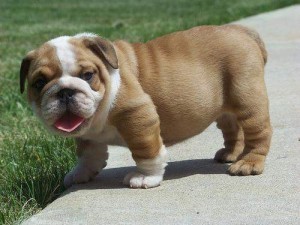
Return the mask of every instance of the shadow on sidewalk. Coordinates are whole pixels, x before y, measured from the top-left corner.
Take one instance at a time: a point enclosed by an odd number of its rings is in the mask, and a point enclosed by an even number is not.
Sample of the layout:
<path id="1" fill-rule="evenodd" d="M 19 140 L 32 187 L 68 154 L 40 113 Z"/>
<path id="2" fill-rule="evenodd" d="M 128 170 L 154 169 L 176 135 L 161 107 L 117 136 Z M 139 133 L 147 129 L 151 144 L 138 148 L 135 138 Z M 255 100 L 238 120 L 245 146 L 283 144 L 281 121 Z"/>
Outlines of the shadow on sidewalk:
<path id="1" fill-rule="evenodd" d="M 198 159 L 196 160 L 185 160 L 181 161 L 169 162 L 165 172 L 164 180 L 168 180 L 179 179 L 185 177 L 191 176 L 197 174 L 226 174 L 229 166 L 228 164 L 223 164 L 215 162 L 213 159 Z M 123 185 L 122 181 L 126 174 L 130 172 L 135 170 L 134 165 L 129 167 L 125 167 L 104 169 L 95 179 L 94 181 L 84 184 L 75 185 L 66 191 L 63 195 L 79 190 L 104 189 L 117 189 L 128 188 L 127 186 Z"/>

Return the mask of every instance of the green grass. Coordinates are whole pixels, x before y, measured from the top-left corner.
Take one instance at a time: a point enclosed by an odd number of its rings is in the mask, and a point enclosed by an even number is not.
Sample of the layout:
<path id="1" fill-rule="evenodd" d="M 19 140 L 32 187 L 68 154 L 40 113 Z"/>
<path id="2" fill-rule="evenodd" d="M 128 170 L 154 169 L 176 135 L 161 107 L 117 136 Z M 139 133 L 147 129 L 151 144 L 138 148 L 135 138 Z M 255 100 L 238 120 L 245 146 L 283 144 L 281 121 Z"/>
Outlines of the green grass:
<path id="1" fill-rule="evenodd" d="M 118 0 L 101 0 L 77 1 L 66 0 L 42 1 L 2 0 L 0 6 L 0 147 L 0 224 L 10 224 L 17 223 L 43 208 L 54 199 L 63 191 L 62 182 L 64 176 L 75 163 L 74 148 L 74 140 L 68 140 L 49 135 L 40 123 L 33 115 L 24 97 L 19 92 L 18 73 L 21 60 L 25 53 L 51 38 L 62 35 L 72 35 L 79 32 L 87 31 L 97 33 L 107 38 L 114 39 L 126 39 L 130 41 L 146 41 L 163 34 L 204 24 L 222 24 L 248 16 L 297 3 L 300 0 L 253 0 L 249 1 L 231 0 L 176 0 L 130 0 L 126 1 Z"/>

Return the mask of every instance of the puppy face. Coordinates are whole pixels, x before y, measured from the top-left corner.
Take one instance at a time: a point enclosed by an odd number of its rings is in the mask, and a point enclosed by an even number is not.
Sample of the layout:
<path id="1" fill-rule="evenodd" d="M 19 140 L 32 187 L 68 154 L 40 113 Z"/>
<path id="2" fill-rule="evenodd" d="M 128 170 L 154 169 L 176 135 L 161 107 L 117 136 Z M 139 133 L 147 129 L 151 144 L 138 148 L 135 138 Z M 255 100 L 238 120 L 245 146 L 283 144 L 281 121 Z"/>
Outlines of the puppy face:
<path id="1" fill-rule="evenodd" d="M 111 43 L 94 35 L 82 34 L 73 37 L 65 36 L 54 39 L 44 44 L 39 48 L 28 53 L 21 65 L 20 78 L 20 84 L 21 92 L 24 92 L 24 84 L 27 77 L 28 83 L 27 90 L 28 100 L 36 114 L 45 124 L 50 130 L 66 136 L 81 136 L 89 129 L 95 116 L 97 110 L 107 111 L 111 105 L 112 75 L 118 67 L 118 63 L 115 51 Z"/>

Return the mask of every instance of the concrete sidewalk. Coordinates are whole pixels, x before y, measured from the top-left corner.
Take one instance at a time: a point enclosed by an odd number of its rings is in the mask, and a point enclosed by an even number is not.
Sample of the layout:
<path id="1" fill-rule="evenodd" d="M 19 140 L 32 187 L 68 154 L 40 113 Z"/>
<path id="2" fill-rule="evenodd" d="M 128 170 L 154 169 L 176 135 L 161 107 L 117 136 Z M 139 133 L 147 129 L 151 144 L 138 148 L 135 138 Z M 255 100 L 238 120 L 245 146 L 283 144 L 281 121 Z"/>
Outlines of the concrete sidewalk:
<path id="1" fill-rule="evenodd" d="M 169 154 L 170 162 L 166 173 L 165 180 L 159 188 L 143 190 L 128 189 L 122 185 L 122 179 L 127 172 L 135 168 L 129 152 L 126 148 L 110 147 L 110 157 L 107 168 L 101 174 L 96 181 L 88 184 L 74 186 L 41 212 L 28 220 L 23 224 L 115 224 L 198 224 L 300 224 L 300 165 L 298 161 L 300 157 L 300 31 L 300 4 L 272 12 L 248 18 L 236 22 L 256 29 L 265 41 L 269 55 L 266 70 L 266 80 L 270 101 L 272 121 L 274 132 L 270 153 L 268 157 L 264 174 L 258 176 L 236 177 L 226 174 L 227 165 L 215 163 L 212 159 L 216 151 L 222 147 L 222 137 L 220 131 L 216 129 L 214 124 L 202 134 L 183 143 L 169 148 Z"/>

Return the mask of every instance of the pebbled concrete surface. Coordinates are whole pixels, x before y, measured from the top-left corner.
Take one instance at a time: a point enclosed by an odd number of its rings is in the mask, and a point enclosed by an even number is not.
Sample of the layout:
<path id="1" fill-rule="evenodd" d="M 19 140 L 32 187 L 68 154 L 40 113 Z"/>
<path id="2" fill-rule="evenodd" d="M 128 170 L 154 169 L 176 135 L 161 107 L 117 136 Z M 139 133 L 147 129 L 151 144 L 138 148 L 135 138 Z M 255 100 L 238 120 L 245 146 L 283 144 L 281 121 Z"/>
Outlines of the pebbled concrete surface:
<path id="1" fill-rule="evenodd" d="M 222 140 L 221 133 L 213 124 L 203 134 L 168 149 L 170 161 L 162 186 L 153 189 L 143 190 L 136 190 L 127 188 L 122 185 L 122 180 L 126 173 L 134 169 L 134 163 L 127 148 L 111 147 L 108 166 L 94 182 L 88 184 L 74 186 L 42 211 L 22 224 L 30 224 L 146 224 L 270 224 L 300 224 L 300 165 L 298 161 L 300 154 L 300 33 L 299 25 L 300 19 L 300 4 L 290 7 L 244 19 L 236 22 L 256 29 L 266 42 L 269 58 L 266 69 L 266 80 L 270 101 L 270 109 L 274 133 L 270 153 L 268 157 L 264 174 L 259 176 L 233 177 L 226 174 L 227 165 L 215 163 L 212 159 L 216 151 L 222 147 Z"/>

